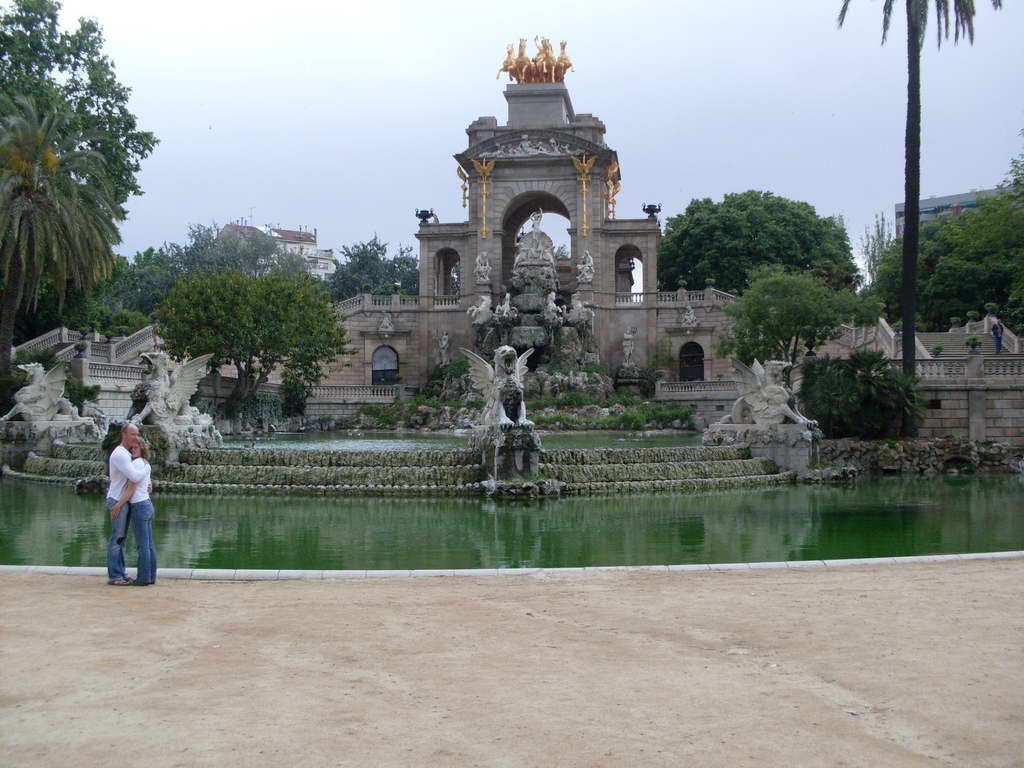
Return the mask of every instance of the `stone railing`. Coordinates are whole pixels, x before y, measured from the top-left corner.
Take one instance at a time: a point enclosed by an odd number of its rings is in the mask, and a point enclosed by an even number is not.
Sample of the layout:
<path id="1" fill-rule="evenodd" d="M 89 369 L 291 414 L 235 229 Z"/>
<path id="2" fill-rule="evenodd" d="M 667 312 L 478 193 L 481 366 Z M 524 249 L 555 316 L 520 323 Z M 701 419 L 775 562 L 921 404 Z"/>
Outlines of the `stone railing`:
<path id="1" fill-rule="evenodd" d="M 916 364 L 916 375 L 923 380 L 963 380 L 966 376 L 966 359 L 917 359 Z M 902 362 L 894 359 L 893 364 L 895 368 L 902 368 Z"/>
<path id="2" fill-rule="evenodd" d="M 460 297 L 457 295 L 436 295 L 433 300 L 435 307 L 448 308 L 458 308 L 460 305 Z"/>
<path id="3" fill-rule="evenodd" d="M 409 296 L 401 295 L 399 303 L 401 307 L 419 307 L 419 296 Z"/>
<path id="4" fill-rule="evenodd" d="M 634 292 L 630 293 L 615 293 L 615 302 L 616 306 L 629 305 L 642 305 L 644 302 L 645 294 L 638 292 Z"/>
<path id="5" fill-rule="evenodd" d="M 77 352 L 75 344 L 72 344 L 63 348 L 56 353 L 54 357 L 55 362 L 61 363 L 62 362 L 67 362 L 76 356 Z"/>
<path id="6" fill-rule="evenodd" d="M 736 299 L 735 295 L 713 288 L 708 288 L 697 291 L 685 291 L 679 290 L 671 292 L 659 291 L 656 300 L 658 305 L 683 306 L 688 304 L 696 306 L 707 305 L 722 305 L 730 303 Z"/>
<path id="7" fill-rule="evenodd" d="M 359 310 L 363 305 L 363 297 L 360 295 L 342 301 L 335 304 L 335 311 L 340 316 L 346 316 Z"/>
<path id="8" fill-rule="evenodd" d="M 88 380 L 98 383 L 126 383 L 137 384 L 143 380 L 145 369 L 141 366 L 135 366 L 111 363 L 90 362 L 88 366 Z"/>
<path id="9" fill-rule="evenodd" d="M 59 327 L 14 347 L 13 352 L 26 351 L 49 348 L 61 343 L 66 343 L 72 341 L 72 335 L 76 342 L 81 334 L 63 327 Z"/>
<path id="10" fill-rule="evenodd" d="M 680 400 L 710 398 L 728 400 L 738 396 L 737 386 L 735 382 L 727 380 L 717 381 L 660 381 L 656 383 L 655 400 Z"/>
<path id="11" fill-rule="evenodd" d="M 399 397 L 401 390 L 401 385 L 326 385 L 313 387 L 309 398 L 310 402 L 347 403 L 391 403 Z"/>
<path id="12" fill-rule="evenodd" d="M 1013 377 L 1024 378 L 1024 359 L 1020 358 L 1016 359 L 1010 359 L 995 357 L 988 357 L 984 359 L 982 369 L 984 377 Z"/>
<path id="13" fill-rule="evenodd" d="M 111 363 L 119 363 L 134 356 L 139 350 L 156 348 L 161 346 L 161 341 L 156 334 L 154 325 L 148 325 L 135 333 L 113 344 L 110 353 L 109 359 Z"/>

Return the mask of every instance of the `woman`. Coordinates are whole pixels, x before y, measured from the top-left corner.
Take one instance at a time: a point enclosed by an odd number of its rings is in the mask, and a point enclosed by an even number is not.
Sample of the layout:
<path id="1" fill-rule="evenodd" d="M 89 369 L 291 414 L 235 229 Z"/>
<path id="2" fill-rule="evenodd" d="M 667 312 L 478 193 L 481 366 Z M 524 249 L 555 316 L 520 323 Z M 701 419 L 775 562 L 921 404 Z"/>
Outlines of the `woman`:
<path id="1" fill-rule="evenodd" d="M 129 503 L 130 522 L 138 549 L 138 563 L 136 579 L 131 582 L 131 586 L 146 586 L 154 584 L 156 580 L 156 553 L 152 533 L 152 523 L 155 510 L 149 495 L 152 487 L 149 445 L 140 437 L 131 450 L 133 468 L 142 475 L 138 482 L 129 482 L 111 512 L 116 516 L 123 504 Z"/>

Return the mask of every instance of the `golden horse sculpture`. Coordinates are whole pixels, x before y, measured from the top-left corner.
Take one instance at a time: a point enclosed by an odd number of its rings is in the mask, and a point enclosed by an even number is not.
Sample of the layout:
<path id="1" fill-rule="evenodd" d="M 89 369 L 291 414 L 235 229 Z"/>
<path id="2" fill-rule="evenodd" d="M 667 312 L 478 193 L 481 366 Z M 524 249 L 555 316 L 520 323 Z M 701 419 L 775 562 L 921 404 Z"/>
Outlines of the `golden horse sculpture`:
<path id="1" fill-rule="evenodd" d="M 575 71 L 572 61 L 566 53 L 566 41 L 560 42 L 561 54 L 556 56 L 552 44 L 548 38 L 535 37 L 534 42 L 538 52 L 532 59 L 527 53 L 527 39 L 523 38 L 519 39 L 518 53 L 514 53 L 513 43 L 506 45 L 506 57 L 497 74 L 497 79 L 503 73 L 507 73 L 510 81 L 521 83 L 532 83 L 563 82 L 567 71 Z"/>

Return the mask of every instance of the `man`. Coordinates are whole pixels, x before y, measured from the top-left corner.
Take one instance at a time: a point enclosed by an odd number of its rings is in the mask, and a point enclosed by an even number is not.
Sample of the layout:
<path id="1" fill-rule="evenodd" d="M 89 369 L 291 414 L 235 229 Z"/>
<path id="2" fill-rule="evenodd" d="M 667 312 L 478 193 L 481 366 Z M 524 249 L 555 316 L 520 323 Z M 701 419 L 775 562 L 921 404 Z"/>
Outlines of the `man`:
<path id="1" fill-rule="evenodd" d="M 1003 332 L 1003 328 L 1000 322 L 997 320 L 991 325 L 991 332 L 993 336 L 995 345 L 995 353 L 1000 355 L 1001 351 Z"/>
<path id="2" fill-rule="evenodd" d="M 119 501 L 129 483 L 139 483 L 143 478 L 145 471 L 132 465 L 133 452 L 138 452 L 139 431 L 137 426 L 129 423 L 122 428 L 120 444 L 114 449 L 109 458 L 109 472 L 110 482 L 106 499 L 106 508 L 110 511 L 112 523 L 107 549 L 108 585 L 129 586 L 131 582 L 125 571 L 124 556 L 124 543 L 128 526 L 128 512 L 122 509 L 122 505 Z"/>

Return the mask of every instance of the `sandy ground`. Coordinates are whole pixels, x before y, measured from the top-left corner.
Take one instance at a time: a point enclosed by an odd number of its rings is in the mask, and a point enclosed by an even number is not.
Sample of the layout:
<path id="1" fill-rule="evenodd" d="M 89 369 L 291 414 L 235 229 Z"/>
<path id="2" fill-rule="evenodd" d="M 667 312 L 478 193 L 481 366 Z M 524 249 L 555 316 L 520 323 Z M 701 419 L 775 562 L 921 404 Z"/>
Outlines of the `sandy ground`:
<path id="1" fill-rule="evenodd" d="M 0 575 L 0 763 L 4 766 L 642 766 L 1024 766 L 1024 559 L 822 569 L 655 574 L 605 573 L 478 578 L 458 577 L 325 582 L 195 583 L 166 580 L 151 589 L 116 588 L 89 577 Z"/>

